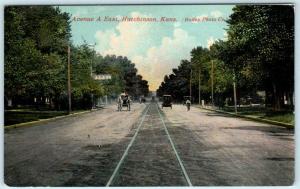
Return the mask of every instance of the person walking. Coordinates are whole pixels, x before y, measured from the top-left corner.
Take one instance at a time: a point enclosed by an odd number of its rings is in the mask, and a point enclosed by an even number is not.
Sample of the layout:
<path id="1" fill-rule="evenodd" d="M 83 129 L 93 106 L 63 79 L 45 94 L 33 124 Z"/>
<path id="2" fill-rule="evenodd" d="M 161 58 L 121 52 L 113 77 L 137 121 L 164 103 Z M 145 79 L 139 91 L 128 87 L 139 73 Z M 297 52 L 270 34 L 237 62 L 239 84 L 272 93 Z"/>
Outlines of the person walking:
<path id="1" fill-rule="evenodd" d="M 190 110 L 191 102 L 188 98 L 186 101 L 187 111 L 189 111 Z"/>

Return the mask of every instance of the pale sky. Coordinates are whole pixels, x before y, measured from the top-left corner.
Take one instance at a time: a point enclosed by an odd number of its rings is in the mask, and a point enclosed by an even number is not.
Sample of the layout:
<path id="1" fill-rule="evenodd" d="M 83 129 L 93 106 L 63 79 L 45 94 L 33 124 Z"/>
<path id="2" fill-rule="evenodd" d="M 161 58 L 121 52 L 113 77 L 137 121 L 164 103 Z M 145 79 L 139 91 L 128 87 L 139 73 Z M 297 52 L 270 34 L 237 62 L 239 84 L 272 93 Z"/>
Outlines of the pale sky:
<path id="1" fill-rule="evenodd" d="M 215 40 L 226 38 L 226 32 L 227 24 L 222 19 L 227 19 L 232 12 L 233 5 L 125 5 L 119 5 L 117 6 L 60 6 L 60 9 L 71 14 L 73 18 L 94 18 L 94 21 L 72 21 L 71 26 L 72 40 L 75 45 L 83 44 L 85 39 L 90 44 L 96 43 L 95 50 L 103 56 L 110 54 L 114 54 L 118 56 L 126 56 L 135 64 L 139 74 L 149 82 L 150 90 L 155 91 L 163 80 L 164 75 L 172 73 L 172 69 L 177 67 L 182 59 L 190 59 L 190 51 L 196 46 L 209 47 Z M 119 19 L 126 16 L 130 17 L 157 18 L 157 22 L 133 22 L 103 21 L 105 16 L 110 17 L 116 17 Z M 175 22 L 160 22 L 161 17 L 177 18 Z M 184 18 L 196 18 L 203 22 L 186 22 Z M 204 19 L 212 18 L 216 21 L 209 21 Z M 97 17 L 101 17 L 102 21 L 96 21 Z"/>

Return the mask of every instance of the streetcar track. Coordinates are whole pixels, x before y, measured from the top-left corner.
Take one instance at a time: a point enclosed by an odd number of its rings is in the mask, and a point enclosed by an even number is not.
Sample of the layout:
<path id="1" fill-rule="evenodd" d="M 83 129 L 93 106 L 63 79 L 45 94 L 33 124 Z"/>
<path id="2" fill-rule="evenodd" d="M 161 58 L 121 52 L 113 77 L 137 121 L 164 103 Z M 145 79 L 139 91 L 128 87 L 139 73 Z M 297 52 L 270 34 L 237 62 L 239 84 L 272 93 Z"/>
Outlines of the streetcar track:
<path id="1" fill-rule="evenodd" d="M 150 106 L 150 104 L 149 104 L 146 111 L 145 112 L 142 117 L 141 122 L 140 122 L 136 131 L 133 137 L 127 147 L 121 158 L 113 172 L 113 173 L 108 181 L 106 185 L 106 187 L 110 186 L 113 182 L 115 178 L 115 177 L 119 171 L 120 168 L 125 159 L 128 154 L 128 152 L 136 138 L 141 127 L 149 110 Z"/>
<path id="2" fill-rule="evenodd" d="M 156 103 L 157 110 L 164 127 L 164 129 L 169 140 L 173 150 L 177 159 L 184 176 L 189 186 L 193 186 L 190 179 L 188 175 L 181 159 L 177 151 L 170 135 L 164 121 L 162 116 L 160 112 L 157 104 Z"/>
<path id="3" fill-rule="evenodd" d="M 143 115 L 142 114 L 142 118 L 134 135 L 127 147 L 121 158 L 113 172 L 113 173 L 110 178 L 106 185 L 106 187 L 111 186 L 113 183 L 116 177 L 116 176 L 119 172 L 121 166 L 124 162 L 129 153 L 129 151 L 135 141 L 140 130 L 144 123 L 145 118 L 147 115 L 149 111 L 151 104 L 152 103 L 150 103 L 147 108 L 147 109 Z M 179 165 L 185 179 L 188 185 L 189 186 L 193 186 L 185 168 L 181 159 L 176 149 L 173 141 L 166 126 L 162 116 L 160 112 L 157 104 L 155 104 L 161 123 L 162 122 L 164 130 L 171 145 L 172 149 L 173 150 Z"/>

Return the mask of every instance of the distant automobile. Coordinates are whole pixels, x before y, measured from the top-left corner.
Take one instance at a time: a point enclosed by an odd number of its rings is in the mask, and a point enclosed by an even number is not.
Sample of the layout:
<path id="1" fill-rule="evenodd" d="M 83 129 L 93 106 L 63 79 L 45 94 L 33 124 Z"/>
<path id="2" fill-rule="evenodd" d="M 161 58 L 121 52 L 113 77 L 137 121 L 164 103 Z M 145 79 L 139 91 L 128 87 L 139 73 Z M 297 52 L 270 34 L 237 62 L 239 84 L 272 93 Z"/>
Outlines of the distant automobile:
<path id="1" fill-rule="evenodd" d="M 151 101 L 154 102 L 155 102 L 155 97 L 153 95 Z"/>
<path id="2" fill-rule="evenodd" d="M 161 100 L 163 100 L 162 104 L 162 108 L 165 107 L 170 107 L 172 110 L 172 96 L 170 95 L 163 95 L 163 99 Z"/>

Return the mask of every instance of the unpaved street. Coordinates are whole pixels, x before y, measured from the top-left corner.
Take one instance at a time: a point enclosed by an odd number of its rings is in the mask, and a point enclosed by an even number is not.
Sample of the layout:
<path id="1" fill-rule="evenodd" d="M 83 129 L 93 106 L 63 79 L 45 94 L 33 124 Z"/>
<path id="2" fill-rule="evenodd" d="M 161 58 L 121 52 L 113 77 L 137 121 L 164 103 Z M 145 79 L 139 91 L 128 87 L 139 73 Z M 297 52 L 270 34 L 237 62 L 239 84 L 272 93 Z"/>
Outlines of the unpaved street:
<path id="1" fill-rule="evenodd" d="M 294 136 L 293 132 L 282 127 L 274 126 L 235 118 L 228 115 L 192 108 L 188 113 L 183 105 L 176 105 L 172 110 L 165 108 L 163 110 L 167 121 L 167 125 L 171 135 L 175 142 L 179 153 L 184 163 L 193 185 L 205 186 L 226 185 L 234 186 L 244 185 L 248 186 L 267 185 L 292 185 L 294 180 Z"/>
<path id="2" fill-rule="evenodd" d="M 11 186 L 106 186 L 109 182 L 109 186 L 187 186 L 191 184 L 195 186 L 270 185 L 292 185 L 294 178 L 294 132 L 281 127 L 268 125 L 240 119 L 217 113 L 202 110 L 192 107 L 189 113 L 183 105 L 174 105 L 173 109 L 167 108 L 162 109 L 155 103 L 148 104 L 134 104 L 131 111 L 117 112 L 114 105 L 101 110 L 85 114 L 53 121 L 32 127 L 13 129 L 5 132 L 5 183 Z"/>
<path id="3" fill-rule="evenodd" d="M 48 123 L 26 128 L 22 128 L 6 131 L 5 136 L 5 183 L 14 186 L 95 186 L 105 185 L 115 164 L 120 158 L 128 142 L 134 133 L 136 124 L 139 120 L 140 115 L 144 110 L 146 104 L 134 104 L 131 111 L 116 112 L 116 105 L 110 106 L 103 110 L 96 111 L 82 115 L 61 119 L 57 121 L 51 121 Z"/>

